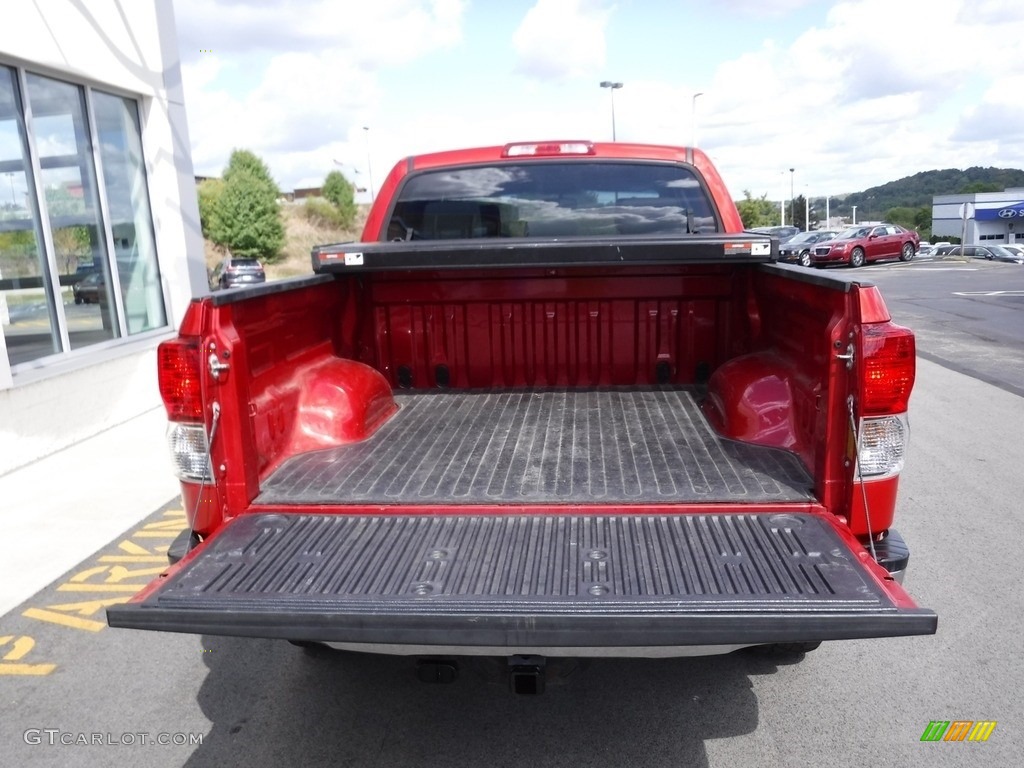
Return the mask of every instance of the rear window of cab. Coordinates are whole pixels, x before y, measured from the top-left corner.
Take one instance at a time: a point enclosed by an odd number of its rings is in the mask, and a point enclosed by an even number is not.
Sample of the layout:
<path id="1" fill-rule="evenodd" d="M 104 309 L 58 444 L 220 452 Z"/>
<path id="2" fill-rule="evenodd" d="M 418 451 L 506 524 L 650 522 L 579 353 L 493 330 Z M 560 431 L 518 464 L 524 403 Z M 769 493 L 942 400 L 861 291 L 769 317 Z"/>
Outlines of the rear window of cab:
<path id="1" fill-rule="evenodd" d="M 694 172 L 685 165 L 602 161 L 532 161 L 432 170 L 410 176 L 402 187 L 389 220 L 387 240 L 454 239 L 501 237 L 643 236 L 648 235 L 710 234 L 720 231 L 718 219 L 707 194 Z"/>

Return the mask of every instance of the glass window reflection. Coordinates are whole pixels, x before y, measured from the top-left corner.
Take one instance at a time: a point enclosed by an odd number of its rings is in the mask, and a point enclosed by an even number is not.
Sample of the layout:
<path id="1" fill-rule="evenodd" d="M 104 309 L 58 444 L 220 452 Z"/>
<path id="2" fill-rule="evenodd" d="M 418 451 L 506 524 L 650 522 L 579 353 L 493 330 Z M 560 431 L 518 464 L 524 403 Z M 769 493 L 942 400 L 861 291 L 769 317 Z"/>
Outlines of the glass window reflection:
<path id="1" fill-rule="evenodd" d="M 14 366 L 62 351 L 55 305 L 49 298 L 52 294 L 50 274 L 39 228 L 26 139 L 25 125 L 20 104 L 16 71 L 0 65 L 0 320 L 9 362 Z"/>
<path id="2" fill-rule="evenodd" d="M 100 92 L 92 92 L 95 123 L 100 145 L 101 164 L 122 300 L 129 335 L 164 326 L 166 322 L 142 152 L 137 105 L 131 100 Z"/>
<path id="3" fill-rule="evenodd" d="M 30 73 L 26 75 L 26 86 L 31 109 L 31 128 L 35 140 L 41 172 L 40 180 L 46 203 L 46 223 L 50 230 L 60 283 L 60 298 L 65 310 L 70 349 L 75 349 L 111 339 L 119 335 L 111 272 L 99 209 L 96 179 L 85 107 L 85 95 L 82 87 Z M 91 273 L 99 274 L 96 302 L 75 301 L 75 284 Z"/>

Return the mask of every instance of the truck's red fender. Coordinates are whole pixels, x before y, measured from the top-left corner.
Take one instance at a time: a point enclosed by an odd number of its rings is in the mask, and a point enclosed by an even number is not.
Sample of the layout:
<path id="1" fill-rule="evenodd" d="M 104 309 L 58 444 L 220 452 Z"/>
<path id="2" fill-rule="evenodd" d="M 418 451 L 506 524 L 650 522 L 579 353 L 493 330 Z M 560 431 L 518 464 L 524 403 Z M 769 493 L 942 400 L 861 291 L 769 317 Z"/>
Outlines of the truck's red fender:
<path id="1" fill-rule="evenodd" d="M 720 366 L 711 377 L 704 409 L 711 424 L 719 433 L 732 439 L 795 451 L 806 459 L 794 418 L 793 392 L 790 381 L 793 369 L 776 355 L 768 352 L 758 352 L 736 358 Z"/>
<path id="2" fill-rule="evenodd" d="M 302 371 L 295 382 L 299 392 L 294 427 L 285 456 L 362 440 L 373 434 L 397 409 L 390 385 L 381 374 L 369 366 L 351 360 L 334 358 L 325 360 Z"/>

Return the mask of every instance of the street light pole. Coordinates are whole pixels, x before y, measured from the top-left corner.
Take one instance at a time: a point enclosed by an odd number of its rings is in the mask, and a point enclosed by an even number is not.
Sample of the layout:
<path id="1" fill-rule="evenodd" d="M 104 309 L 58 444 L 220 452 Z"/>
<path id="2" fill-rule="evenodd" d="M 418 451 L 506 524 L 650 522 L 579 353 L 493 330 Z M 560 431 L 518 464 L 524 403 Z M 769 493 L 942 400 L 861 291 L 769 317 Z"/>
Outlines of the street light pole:
<path id="1" fill-rule="evenodd" d="M 692 145 L 695 149 L 698 145 L 697 130 L 696 102 L 698 97 L 704 95 L 703 92 L 698 92 L 693 94 L 692 99 L 691 118 L 692 116 Z"/>
<path id="2" fill-rule="evenodd" d="M 852 209 L 852 224 L 856 226 L 856 214 L 857 206 L 853 204 Z"/>
<path id="3" fill-rule="evenodd" d="M 790 216 L 791 224 L 795 225 L 795 220 L 794 197 L 795 199 L 794 190 L 794 176 L 795 168 L 791 167 L 790 169 L 791 177 L 791 185 L 790 208 Z"/>
<path id="4" fill-rule="evenodd" d="M 614 90 L 622 88 L 624 84 L 621 82 L 606 81 L 600 81 L 600 88 L 609 88 L 611 99 L 611 111 L 612 139 L 614 143 L 616 140 L 615 112 L 614 105 Z"/>
<path id="5" fill-rule="evenodd" d="M 780 210 L 780 226 L 785 226 L 786 222 L 785 213 L 785 194 L 783 189 L 783 192 L 780 196 L 779 206 Z M 784 176 L 785 171 L 781 171 L 780 174 Z"/>
<path id="6" fill-rule="evenodd" d="M 371 160 L 369 140 L 369 126 L 363 126 L 364 134 L 366 142 L 367 164 L 369 186 L 370 188 L 370 202 L 372 203 L 375 197 L 375 193 L 372 172 Z"/>

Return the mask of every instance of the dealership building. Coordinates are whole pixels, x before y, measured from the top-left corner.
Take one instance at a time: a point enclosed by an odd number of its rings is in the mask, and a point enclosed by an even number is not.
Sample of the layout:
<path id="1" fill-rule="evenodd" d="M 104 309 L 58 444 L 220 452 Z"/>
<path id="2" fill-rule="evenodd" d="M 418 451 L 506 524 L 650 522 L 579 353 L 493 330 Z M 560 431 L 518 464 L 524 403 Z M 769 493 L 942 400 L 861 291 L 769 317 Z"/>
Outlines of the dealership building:
<path id="1" fill-rule="evenodd" d="M 976 245 L 988 244 L 992 245 L 1024 243 L 1024 188 L 1012 188 L 1001 192 L 935 196 L 933 200 L 932 233 L 936 236 L 962 237 L 965 213 L 967 218 L 965 244 Z"/>
<path id="2" fill-rule="evenodd" d="M 191 297 L 208 291 L 184 103 L 172 4 L 163 0 L 77 2 L 58 0 L 44 3 L 16 2 L 6 6 L 0 32 L 0 476 L 159 406 L 154 358 L 157 344 L 173 333 Z"/>

